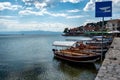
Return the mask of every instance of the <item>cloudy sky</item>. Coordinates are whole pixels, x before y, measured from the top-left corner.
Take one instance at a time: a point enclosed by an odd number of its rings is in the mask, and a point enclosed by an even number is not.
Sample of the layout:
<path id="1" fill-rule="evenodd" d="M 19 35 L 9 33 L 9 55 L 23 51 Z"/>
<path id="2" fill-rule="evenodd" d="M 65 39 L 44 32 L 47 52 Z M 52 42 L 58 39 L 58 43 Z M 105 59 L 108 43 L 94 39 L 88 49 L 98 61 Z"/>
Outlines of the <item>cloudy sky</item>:
<path id="1" fill-rule="evenodd" d="M 88 22 L 94 22 L 99 21 L 102 19 L 100 18 L 95 18 L 95 2 L 98 1 L 111 1 L 109 0 L 0 0 L 0 31 L 11 31 L 36 30 L 53 31 L 63 31 L 65 27 L 71 28 L 73 27 L 77 27 L 84 24 Z M 106 18 L 104 19 L 115 19 L 120 18 L 120 0 L 112 0 L 113 2 L 113 13 L 112 17 Z"/>

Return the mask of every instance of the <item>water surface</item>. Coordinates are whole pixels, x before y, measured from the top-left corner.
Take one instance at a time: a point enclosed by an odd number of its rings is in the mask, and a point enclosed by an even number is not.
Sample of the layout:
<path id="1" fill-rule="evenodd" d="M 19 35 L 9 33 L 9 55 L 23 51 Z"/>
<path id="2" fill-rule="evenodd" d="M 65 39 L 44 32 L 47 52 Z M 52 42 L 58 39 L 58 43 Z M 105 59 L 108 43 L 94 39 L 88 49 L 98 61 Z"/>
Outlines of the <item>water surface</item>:
<path id="1" fill-rule="evenodd" d="M 24 35 L 18 36 L 0 36 L 0 80 L 94 80 L 95 77 L 98 69 L 99 67 L 99 63 L 93 64 L 73 64 L 69 63 L 59 60 L 55 59 L 52 50 L 53 46 L 52 45 L 53 41 L 58 40 L 64 40 L 70 37 L 66 37 L 59 35 L 61 34 L 49 34 L 51 35 L 44 34 L 46 35 L 41 34 L 43 35 L 29 36 Z M 85 37 L 78 37 L 79 39 L 83 39 Z"/>

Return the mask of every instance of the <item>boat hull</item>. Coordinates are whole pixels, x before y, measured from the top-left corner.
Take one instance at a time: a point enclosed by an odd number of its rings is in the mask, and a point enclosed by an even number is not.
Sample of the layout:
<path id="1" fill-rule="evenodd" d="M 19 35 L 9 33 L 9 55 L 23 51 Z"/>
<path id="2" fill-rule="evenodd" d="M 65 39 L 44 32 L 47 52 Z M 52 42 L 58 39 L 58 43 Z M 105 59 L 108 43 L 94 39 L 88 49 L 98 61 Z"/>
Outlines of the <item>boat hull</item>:
<path id="1" fill-rule="evenodd" d="M 96 61 L 100 59 L 100 55 L 88 56 L 76 56 L 68 55 L 57 53 L 54 52 L 54 56 L 57 58 L 68 61 L 73 62 L 86 63 L 91 63 Z"/>

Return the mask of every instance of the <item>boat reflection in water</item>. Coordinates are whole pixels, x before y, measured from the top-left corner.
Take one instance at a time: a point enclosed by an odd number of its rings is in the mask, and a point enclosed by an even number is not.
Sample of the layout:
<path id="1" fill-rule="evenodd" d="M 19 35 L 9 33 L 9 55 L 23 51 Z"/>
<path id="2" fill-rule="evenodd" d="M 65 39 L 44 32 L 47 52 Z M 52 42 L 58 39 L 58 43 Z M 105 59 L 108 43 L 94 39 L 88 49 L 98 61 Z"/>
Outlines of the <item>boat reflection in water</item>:
<path id="1" fill-rule="evenodd" d="M 84 63 L 82 63 L 78 64 L 80 63 L 75 63 L 67 61 L 62 60 L 58 58 L 54 57 L 54 61 L 57 62 L 59 62 L 59 64 L 56 64 L 57 71 L 60 71 L 61 72 L 64 79 L 62 80 L 67 80 L 68 78 L 72 80 L 90 80 L 91 77 L 91 80 L 93 80 L 96 75 L 98 70 L 97 69 L 96 65 L 93 63 L 86 63 L 88 64 Z M 89 74 L 91 75 L 88 75 Z"/>

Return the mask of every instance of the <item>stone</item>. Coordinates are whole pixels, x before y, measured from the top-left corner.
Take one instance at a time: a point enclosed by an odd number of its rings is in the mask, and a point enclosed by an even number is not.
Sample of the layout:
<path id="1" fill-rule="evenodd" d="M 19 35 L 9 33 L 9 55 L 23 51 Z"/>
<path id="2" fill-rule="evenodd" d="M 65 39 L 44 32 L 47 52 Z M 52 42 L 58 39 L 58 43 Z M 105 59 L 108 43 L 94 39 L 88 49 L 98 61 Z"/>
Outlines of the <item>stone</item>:
<path id="1" fill-rule="evenodd" d="M 97 76 L 95 80 L 102 80 L 98 77 Z"/>
<path id="2" fill-rule="evenodd" d="M 106 55 L 106 56 L 100 69 L 95 80 L 120 80 L 120 38 L 114 38 L 113 42 L 111 46 L 114 46 L 114 48 L 110 48 Z"/>

